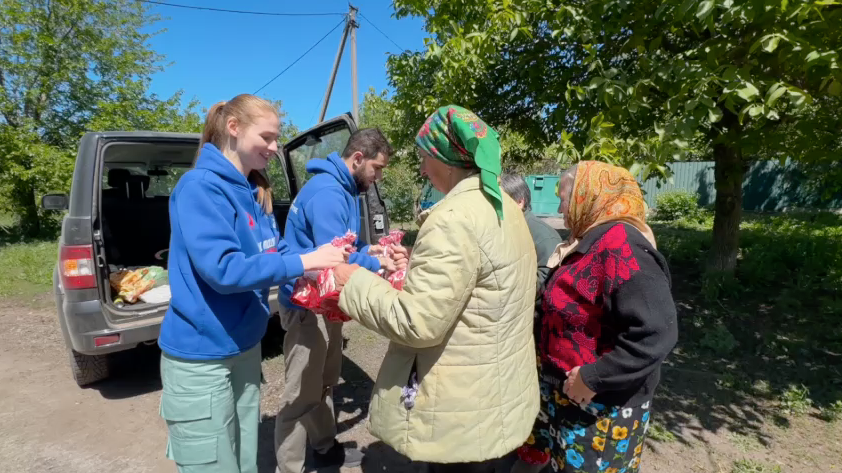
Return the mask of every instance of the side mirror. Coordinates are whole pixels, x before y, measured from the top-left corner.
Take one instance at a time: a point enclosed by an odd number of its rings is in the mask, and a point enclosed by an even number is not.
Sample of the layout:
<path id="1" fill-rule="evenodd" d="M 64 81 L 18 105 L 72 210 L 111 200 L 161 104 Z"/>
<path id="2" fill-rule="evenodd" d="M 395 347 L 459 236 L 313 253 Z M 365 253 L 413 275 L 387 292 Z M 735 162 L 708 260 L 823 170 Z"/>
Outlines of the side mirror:
<path id="1" fill-rule="evenodd" d="M 42 197 L 41 204 L 43 209 L 48 210 L 56 210 L 60 211 L 67 210 L 69 206 L 68 196 L 64 194 L 47 194 Z"/>

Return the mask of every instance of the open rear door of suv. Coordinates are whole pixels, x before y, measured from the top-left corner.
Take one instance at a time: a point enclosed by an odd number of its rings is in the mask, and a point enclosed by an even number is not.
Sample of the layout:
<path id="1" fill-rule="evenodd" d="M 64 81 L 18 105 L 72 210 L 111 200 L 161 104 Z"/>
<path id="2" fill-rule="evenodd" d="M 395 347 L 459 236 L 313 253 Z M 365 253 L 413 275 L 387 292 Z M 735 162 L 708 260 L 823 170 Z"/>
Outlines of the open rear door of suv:
<path id="1" fill-rule="evenodd" d="M 342 153 L 351 135 L 358 128 L 349 114 L 345 114 L 326 121 L 298 135 L 283 147 L 282 154 L 288 169 L 292 170 L 290 174 L 293 197 L 313 174 L 306 173 L 306 164 L 309 160 L 318 158 L 323 159 L 333 152 Z M 360 238 L 369 243 L 376 243 L 379 238 L 389 233 L 389 223 L 384 201 L 379 190 L 379 185 L 372 185 L 366 194 L 361 195 L 361 221 Z"/>

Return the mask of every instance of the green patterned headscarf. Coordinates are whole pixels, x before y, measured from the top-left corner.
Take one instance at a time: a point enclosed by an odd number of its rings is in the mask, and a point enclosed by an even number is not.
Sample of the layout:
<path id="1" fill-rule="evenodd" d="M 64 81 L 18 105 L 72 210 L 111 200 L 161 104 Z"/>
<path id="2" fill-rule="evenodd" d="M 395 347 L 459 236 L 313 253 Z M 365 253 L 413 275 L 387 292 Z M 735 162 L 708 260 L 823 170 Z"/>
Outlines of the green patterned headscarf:
<path id="1" fill-rule="evenodd" d="M 469 169 L 478 167 L 483 190 L 493 205 L 499 218 L 503 220 L 503 209 L 502 196 L 498 181 L 501 170 L 501 151 L 497 132 L 480 119 L 472 112 L 460 106 L 449 105 L 440 108 L 428 118 L 416 136 L 416 144 L 433 157 L 450 166 Z"/>

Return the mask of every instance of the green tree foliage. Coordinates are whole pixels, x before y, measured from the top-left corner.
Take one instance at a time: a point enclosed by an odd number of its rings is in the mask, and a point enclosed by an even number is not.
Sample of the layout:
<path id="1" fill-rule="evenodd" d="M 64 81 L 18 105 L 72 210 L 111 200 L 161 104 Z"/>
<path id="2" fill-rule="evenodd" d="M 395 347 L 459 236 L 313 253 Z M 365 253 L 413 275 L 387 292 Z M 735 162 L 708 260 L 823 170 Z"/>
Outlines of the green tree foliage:
<path id="1" fill-rule="evenodd" d="M 396 0 L 397 17 L 413 15 L 425 18 L 428 35 L 426 51 L 392 56 L 387 64 L 397 105 L 412 123 L 439 104 L 455 101 L 473 109 L 486 120 L 522 133 L 531 144 L 559 143 L 562 156 L 569 159 L 603 159 L 626 166 L 641 177 L 667 175 L 666 163 L 690 153 L 710 153 L 716 162 L 716 190 L 714 237 L 710 258 L 710 269 L 729 272 L 735 268 L 739 246 L 738 231 L 741 219 L 742 183 L 749 160 L 771 157 L 826 163 L 839 162 L 838 121 L 842 88 L 839 53 L 842 48 L 842 5 L 839 1 L 741 0 L 585 0 L 567 3 L 553 0 L 513 0 L 491 1 Z"/>
<path id="2" fill-rule="evenodd" d="M 397 109 L 385 91 L 377 93 L 372 87 L 364 96 L 360 112 L 360 128 L 378 127 L 384 134 L 396 152 L 384 172 L 384 177 L 380 184 L 384 197 L 387 201 L 390 219 L 396 222 L 410 222 L 414 220 L 415 203 L 420 193 L 421 181 L 418 167 L 419 163 L 412 139 L 416 128 L 421 126 L 408 123 L 403 117 L 403 113 Z"/>
<path id="3" fill-rule="evenodd" d="M 31 235 L 39 233 L 40 221 L 37 198 L 48 191 L 68 191 L 77 140 L 84 131 L 114 129 L 165 129 L 173 131 L 196 131 L 202 119 L 188 105 L 188 112 L 181 112 L 181 93 L 165 100 L 146 93 L 151 75 L 161 69 L 159 56 L 149 48 L 148 41 L 152 34 L 144 32 L 159 19 L 149 14 L 142 3 L 128 0 L 3 0 L 0 4 L 0 153 L 0 201 L 17 214 L 26 232 Z"/>
<path id="4" fill-rule="evenodd" d="M 276 199 L 287 200 L 291 200 L 291 191 L 286 169 L 280 160 L 274 160 L 267 166 L 266 171 L 272 184 Z M 300 133 L 298 127 L 291 122 L 287 120 L 286 115 L 282 108 L 282 102 L 280 100 L 272 102 L 276 105 L 280 119 L 279 142 L 279 153 L 282 147 Z M 304 172 L 303 167 L 297 172 Z"/>
<path id="5" fill-rule="evenodd" d="M 361 109 L 360 127 L 378 127 L 383 131 L 396 151 L 395 156 L 385 171 L 382 186 L 384 193 L 390 204 L 390 217 L 397 222 L 408 222 L 414 220 L 415 204 L 422 190 L 422 180 L 419 173 L 419 161 L 415 150 L 414 137 L 426 117 L 414 116 L 412 120 L 407 120 L 407 116 L 384 91 L 379 93 L 372 88 L 365 94 Z M 560 145 L 554 143 L 547 146 L 535 146 L 527 140 L 521 132 L 504 127 L 498 127 L 500 137 L 504 170 L 524 175 L 531 174 L 558 173 L 564 166 L 572 164 L 570 160 L 561 155 L 562 149 Z"/>

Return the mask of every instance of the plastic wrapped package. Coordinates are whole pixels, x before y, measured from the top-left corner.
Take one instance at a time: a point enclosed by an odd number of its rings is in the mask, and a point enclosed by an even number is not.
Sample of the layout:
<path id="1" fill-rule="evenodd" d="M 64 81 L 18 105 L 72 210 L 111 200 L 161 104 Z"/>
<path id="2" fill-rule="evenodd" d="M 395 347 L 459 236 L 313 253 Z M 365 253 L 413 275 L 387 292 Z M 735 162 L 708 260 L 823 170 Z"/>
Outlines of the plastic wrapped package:
<path id="1" fill-rule="evenodd" d="M 118 292 L 118 298 L 130 304 L 137 302 L 141 295 L 154 288 L 168 284 L 168 278 L 167 271 L 161 267 L 157 266 L 152 266 L 133 270 L 123 270 L 114 272 L 109 275 L 109 282 L 113 289 Z"/>
<path id="2" fill-rule="evenodd" d="M 158 286 L 145 292 L 139 296 L 142 302 L 152 304 L 157 304 L 169 302 L 171 299 L 171 293 L 169 284 Z"/>
<path id="3" fill-rule="evenodd" d="M 297 280 L 292 293 L 291 301 L 295 304 L 325 317 L 326 320 L 333 322 L 343 322 L 352 320 L 338 308 L 339 294 L 336 287 L 333 268 L 319 271 L 309 271 Z M 334 238 L 331 244 L 336 247 L 344 247 L 351 246 L 350 252 L 356 251 L 353 245 L 357 238 L 355 233 L 349 232 L 342 237 Z"/>
<path id="4" fill-rule="evenodd" d="M 400 245 L 405 234 L 406 233 L 400 230 L 392 230 L 388 235 L 381 238 L 378 243 L 383 247 L 382 256 L 392 257 L 393 251 L 389 245 Z M 387 279 L 394 288 L 401 290 L 403 286 L 406 275 L 406 269 L 396 271 L 387 273 L 384 269 L 380 271 L 379 274 Z"/>
<path id="5" fill-rule="evenodd" d="M 336 288 L 333 268 L 325 270 L 307 272 L 297 280 L 292 293 L 291 301 L 296 305 L 323 316 L 330 322 L 344 322 L 352 320 L 340 310 L 338 305 L 340 292 Z M 405 232 L 398 230 L 393 230 L 390 234 L 380 239 L 378 243 L 384 248 L 380 256 L 390 256 L 393 250 L 389 248 L 391 244 L 400 244 Z M 402 289 L 406 271 L 402 270 L 386 274 L 385 269 L 377 273 L 385 278 L 397 289 Z M 331 242 L 333 246 L 342 247 L 352 245 L 356 240 L 356 233 L 348 232 L 345 236 L 336 238 Z M 356 251 L 352 246 L 351 252 Z"/>

